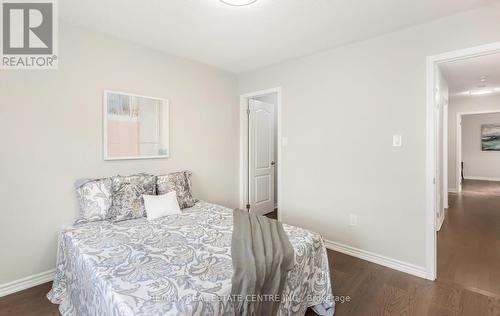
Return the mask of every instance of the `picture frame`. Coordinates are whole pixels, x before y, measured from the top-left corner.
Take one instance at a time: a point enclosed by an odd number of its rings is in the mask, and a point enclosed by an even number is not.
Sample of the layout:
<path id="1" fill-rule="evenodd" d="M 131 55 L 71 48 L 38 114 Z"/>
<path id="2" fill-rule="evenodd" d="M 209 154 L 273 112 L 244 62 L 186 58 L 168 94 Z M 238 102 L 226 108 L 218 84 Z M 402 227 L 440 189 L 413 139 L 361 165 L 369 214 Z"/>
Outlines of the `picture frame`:
<path id="1" fill-rule="evenodd" d="M 103 157 L 105 161 L 114 160 L 157 159 L 164 159 L 170 157 L 170 108 L 168 99 L 110 90 L 104 90 L 103 97 Z"/>
<path id="2" fill-rule="evenodd" d="M 496 124 L 485 124 L 481 125 L 481 147 L 482 151 L 500 151 L 500 123 Z"/>

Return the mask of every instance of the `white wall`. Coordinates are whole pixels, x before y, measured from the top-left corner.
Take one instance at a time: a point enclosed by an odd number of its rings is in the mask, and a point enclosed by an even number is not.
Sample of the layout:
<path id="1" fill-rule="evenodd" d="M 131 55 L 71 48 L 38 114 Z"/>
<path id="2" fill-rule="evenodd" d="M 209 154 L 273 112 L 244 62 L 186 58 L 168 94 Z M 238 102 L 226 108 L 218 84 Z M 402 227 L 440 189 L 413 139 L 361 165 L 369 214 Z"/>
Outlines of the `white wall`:
<path id="1" fill-rule="evenodd" d="M 54 71 L 0 71 L 0 131 L 2 141 L 0 159 L 1 172 L 0 183 L 1 200 L 0 245 L 2 256 L 0 263 L 0 284 L 55 268 L 57 233 L 63 223 L 71 223 L 78 211 L 72 182 L 81 177 L 101 177 L 139 172 L 162 173 L 184 169 L 193 170 L 193 184 L 196 197 L 234 207 L 238 206 L 238 112 L 237 79 L 234 75 L 203 65 L 167 55 L 62 23 L 60 27 L 60 56 L 59 69 Z M 162 160 L 103 161 L 102 144 L 102 97 L 104 89 L 108 89 L 166 98 L 171 102 L 171 159 Z"/>
<path id="2" fill-rule="evenodd" d="M 488 151 L 482 151 L 481 146 L 481 126 L 484 124 L 500 124 L 500 113 L 493 113 L 489 114 L 464 115 L 462 119 L 462 160 L 464 163 L 464 178 L 495 179 L 500 180 L 500 152 Z"/>
<path id="3" fill-rule="evenodd" d="M 327 239 L 422 267 L 425 266 L 425 224 L 426 194 L 425 190 L 426 124 L 426 56 L 500 40 L 500 7 L 497 5 L 467 12 L 350 45 L 290 61 L 241 75 L 239 84 L 241 94 L 281 86 L 283 94 L 283 136 L 288 138 L 288 147 L 283 148 L 282 165 L 281 209 L 284 221 L 318 231 Z M 402 134 L 403 148 L 391 148 L 393 134 Z M 358 227 L 349 226 L 350 213 L 358 214 Z"/>
<path id="4" fill-rule="evenodd" d="M 456 147 L 457 137 L 457 113 L 467 113 L 481 111 L 500 111 L 500 95 L 493 95 L 491 96 L 483 96 L 459 98 L 451 98 L 449 104 L 448 127 L 448 171 L 448 177 L 449 189 L 455 191 L 457 187 L 456 156 L 457 151 Z M 459 172 L 457 176 L 461 176 Z"/>
<path id="5" fill-rule="evenodd" d="M 278 112 L 277 103 L 278 99 L 277 93 L 272 93 L 266 95 L 254 98 L 256 100 L 274 105 L 274 157 L 276 163 L 275 165 L 275 169 L 274 192 L 274 202 L 277 206 L 278 198 L 278 170 L 277 166 L 278 158 L 278 128 L 277 130 L 278 124 Z"/>

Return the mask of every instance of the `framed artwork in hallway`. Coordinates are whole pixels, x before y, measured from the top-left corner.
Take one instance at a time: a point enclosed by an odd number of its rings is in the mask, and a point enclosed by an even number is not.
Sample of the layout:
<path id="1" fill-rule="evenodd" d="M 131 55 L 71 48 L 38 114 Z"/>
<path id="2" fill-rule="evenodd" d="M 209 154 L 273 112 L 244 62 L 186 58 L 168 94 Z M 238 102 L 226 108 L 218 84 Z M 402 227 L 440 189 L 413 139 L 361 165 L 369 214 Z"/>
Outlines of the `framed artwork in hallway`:
<path id="1" fill-rule="evenodd" d="M 481 141 L 482 151 L 500 151 L 500 124 L 483 124 L 481 130 Z"/>

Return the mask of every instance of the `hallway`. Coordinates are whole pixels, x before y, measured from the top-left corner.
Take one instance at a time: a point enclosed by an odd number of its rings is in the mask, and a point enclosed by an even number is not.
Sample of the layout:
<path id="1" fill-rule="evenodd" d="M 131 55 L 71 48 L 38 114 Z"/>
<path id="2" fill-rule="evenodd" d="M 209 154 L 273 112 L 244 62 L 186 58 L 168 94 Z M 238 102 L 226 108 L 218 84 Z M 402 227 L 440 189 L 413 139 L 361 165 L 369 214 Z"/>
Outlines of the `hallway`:
<path id="1" fill-rule="evenodd" d="M 454 283 L 468 290 L 491 297 L 500 297 L 500 182 L 465 180 L 463 187 L 463 192 L 459 194 L 449 194 L 450 207 L 447 211 L 446 218 L 438 235 L 438 281 L 448 283 Z"/>

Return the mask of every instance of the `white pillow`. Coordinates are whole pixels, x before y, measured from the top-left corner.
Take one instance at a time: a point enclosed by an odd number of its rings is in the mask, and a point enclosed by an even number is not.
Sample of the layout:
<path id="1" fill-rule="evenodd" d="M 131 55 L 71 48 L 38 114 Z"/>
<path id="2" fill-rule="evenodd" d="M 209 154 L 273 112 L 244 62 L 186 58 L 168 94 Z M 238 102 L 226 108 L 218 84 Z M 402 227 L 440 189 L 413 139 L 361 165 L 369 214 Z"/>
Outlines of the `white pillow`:
<path id="1" fill-rule="evenodd" d="M 144 203 L 148 220 L 152 220 L 173 214 L 182 214 L 177 200 L 177 196 L 175 190 L 163 195 L 143 195 Z"/>

